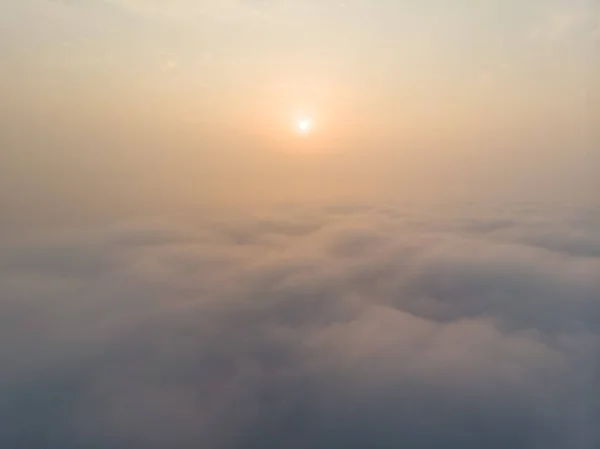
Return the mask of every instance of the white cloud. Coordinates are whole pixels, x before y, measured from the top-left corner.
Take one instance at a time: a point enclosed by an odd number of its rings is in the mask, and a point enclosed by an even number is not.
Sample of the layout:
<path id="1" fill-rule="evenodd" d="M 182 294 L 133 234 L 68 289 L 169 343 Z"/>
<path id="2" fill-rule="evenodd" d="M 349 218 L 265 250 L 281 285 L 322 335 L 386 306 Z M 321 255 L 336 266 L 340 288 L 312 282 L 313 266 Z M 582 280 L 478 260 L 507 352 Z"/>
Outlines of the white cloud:
<path id="1" fill-rule="evenodd" d="M 0 385 L 0 444 L 7 447 L 43 447 L 214 448 L 411 447 L 592 449 L 597 440 L 599 387 L 596 359 L 600 344 L 600 257 L 581 248 L 598 245 L 598 210 L 574 215 L 532 208 L 528 217 L 507 205 L 486 214 L 484 207 L 450 213 L 412 212 L 388 206 L 332 206 L 282 209 L 262 218 L 210 222 L 198 227 L 158 224 L 119 227 L 40 241 L 6 243 L 0 255 L 0 358 L 3 367 Z"/>

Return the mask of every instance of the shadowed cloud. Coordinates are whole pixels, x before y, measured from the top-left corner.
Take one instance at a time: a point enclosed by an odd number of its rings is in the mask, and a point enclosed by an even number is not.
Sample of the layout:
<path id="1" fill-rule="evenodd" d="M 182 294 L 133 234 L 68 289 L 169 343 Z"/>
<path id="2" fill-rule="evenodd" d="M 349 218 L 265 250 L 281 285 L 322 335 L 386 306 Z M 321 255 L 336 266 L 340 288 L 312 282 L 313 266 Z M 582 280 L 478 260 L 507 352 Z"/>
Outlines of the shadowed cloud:
<path id="1" fill-rule="evenodd" d="M 313 209 L 290 208 L 259 219 L 244 218 L 195 226 L 153 224 L 84 231 L 65 237 L 4 244 L 0 260 L 0 357 L 3 369 L 0 379 L 0 442 L 3 447 L 54 448 L 263 448 L 364 447 L 593 449 L 598 441 L 598 376 L 596 359 L 600 341 L 600 261 L 593 252 L 578 250 L 572 238 L 598 243 L 589 220 L 576 225 L 555 225 L 552 211 L 536 210 L 547 221 L 525 221 L 507 205 L 502 214 L 458 217 L 396 211 L 393 207 L 346 207 L 335 204 Z"/>

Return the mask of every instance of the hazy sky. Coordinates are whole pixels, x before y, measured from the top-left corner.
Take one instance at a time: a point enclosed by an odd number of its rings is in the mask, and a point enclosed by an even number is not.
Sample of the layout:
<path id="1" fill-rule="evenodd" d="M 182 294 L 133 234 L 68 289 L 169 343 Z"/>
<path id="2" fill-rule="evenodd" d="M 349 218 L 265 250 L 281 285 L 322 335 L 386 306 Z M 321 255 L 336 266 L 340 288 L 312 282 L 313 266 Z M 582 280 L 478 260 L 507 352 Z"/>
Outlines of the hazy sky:
<path id="1" fill-rule="evenodd" d="M 55 449 L 599 449 L 600 435 L 600 0 L 0 0 L 0 448 Z"/>
<path id="2" fill-rule="evenodd" d="M 115 208 L 115 201 L 164 198 L 169 204 L 211 198 L 263 197 L 278 191 L 285 200 L 295 191 L 346 194 L 371 191 L 427 191 L 435 196 L 441 191 L 507 191 L 518 196 L 535 191 L 554 195 L 567 191 L 571 197 L 589 194 L 600 158 L 598 147 L 600 80 L 600 10 L 599 1 L 439 0 L 412 1 L 174 0 L 4 0 L 0 6 L 1 180 L 4 192 L 0 201 L 14 203 L 66 204 L 75 200 Z M 297 115 L 313 116 L 316 130 L 307 138 L 299 138 L 292 128 Z"/>

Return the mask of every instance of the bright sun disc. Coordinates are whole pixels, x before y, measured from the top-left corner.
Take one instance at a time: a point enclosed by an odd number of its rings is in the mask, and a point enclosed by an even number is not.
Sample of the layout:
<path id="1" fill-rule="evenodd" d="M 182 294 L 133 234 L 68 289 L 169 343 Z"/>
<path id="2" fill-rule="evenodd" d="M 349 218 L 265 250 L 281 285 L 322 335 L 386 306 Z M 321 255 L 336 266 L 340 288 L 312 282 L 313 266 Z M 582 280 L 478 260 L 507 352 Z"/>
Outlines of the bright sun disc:
<path id="1" fill-rule="evenodd" d="M 303 119 L 298 120 L 296 124 L 296 127 L 299 133 L 305 134 L 310 133 L 313 127 L 313 122 L 311 118 L 301 118 Z"/>

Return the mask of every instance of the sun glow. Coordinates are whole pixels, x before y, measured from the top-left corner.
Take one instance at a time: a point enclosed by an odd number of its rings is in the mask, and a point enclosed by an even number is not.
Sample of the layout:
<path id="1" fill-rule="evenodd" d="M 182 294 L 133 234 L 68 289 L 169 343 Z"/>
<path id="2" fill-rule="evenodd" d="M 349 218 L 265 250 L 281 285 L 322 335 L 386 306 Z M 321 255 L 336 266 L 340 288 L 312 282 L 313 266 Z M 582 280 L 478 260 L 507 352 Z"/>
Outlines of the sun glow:
<path id="1" fill-rule="evenodd" d="M 305 117 L 298 119 L 295 124 L 295 127 L 298 133 L 303 134 L 308 134 L 312 132 L 314 127 L 314 123 L 312 118 L 308 117 Z"/>

